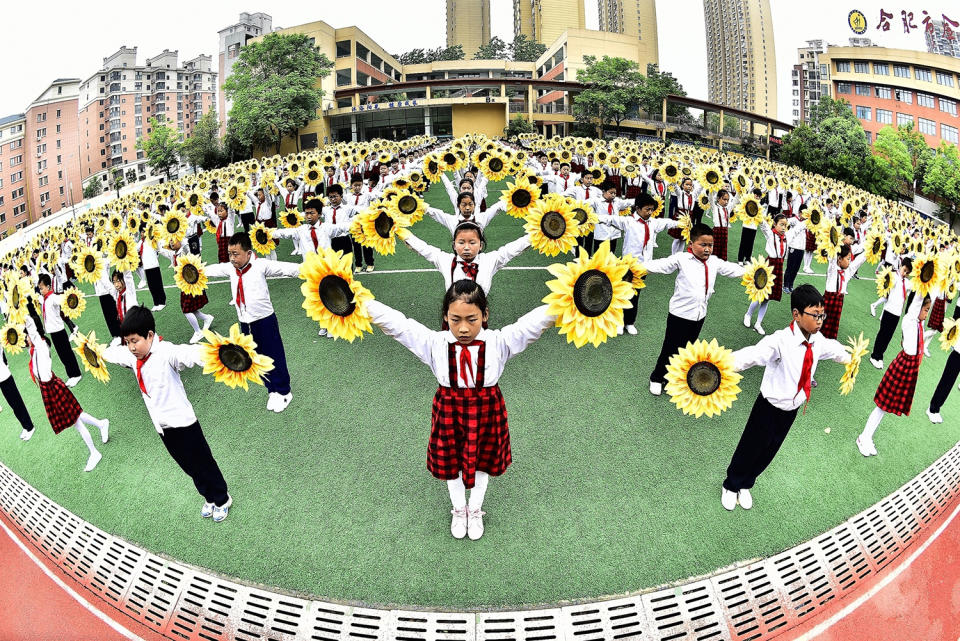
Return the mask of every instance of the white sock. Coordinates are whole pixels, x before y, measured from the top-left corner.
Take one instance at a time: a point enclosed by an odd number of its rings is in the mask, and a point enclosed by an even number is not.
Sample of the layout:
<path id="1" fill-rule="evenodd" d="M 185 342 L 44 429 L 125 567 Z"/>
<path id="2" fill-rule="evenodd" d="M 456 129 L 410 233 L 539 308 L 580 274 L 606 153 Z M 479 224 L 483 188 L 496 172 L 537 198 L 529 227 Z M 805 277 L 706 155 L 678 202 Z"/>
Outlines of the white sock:
<path id="1" fill-rule="evenodd" d="M 105 427 L 106 423 L 104 420 L 96 418 L 84 412 L 82 412 L 79 417 L 79 420 L 88 425 L 93 425 L 101 430 Z"/>
<path id="2" fill-rule="evenodd" d="M 448 480 L 447 483 L 451 501 L 454 509 L 463 509 L 466 505 L 465 487 L 461 476 L 458 476 L 456 479 Z"/>
<path id="3" fill-rule="evenodd" d="M 882 419 L 886 413 L 878 407 L 875 407 L 868 419 L 861 436 L 863 436 L 866 440 L 871 441 Z"/>
<path id="4" fill-rule="evenodd" d="M 930 338 L 938 333 L 937 330 L 929 329 L 924 332 L 924 339 L 925 345 L 929 340 Z M 926 345 L 927 348 L 929 348 L 929 345 Z"/>
<path id="5" fill-rule="evenodd" d="M 769 301 L 766 301 L 760 305 L 758 314 L 756 324 L 761 324 L 764 318 L 768 308 Z"/>
<path id="6" fill-rule="evenodd" d="M 195 312 L 195 313 L 199 320 L 206 324 L 209 320 L 213 319 L 213 316 L 200 311 Z"/>
<path id="7" fill-rule="evenodd" d="M 193 313 L 184 313 L 185 316 L 188 322 L 193 329 L 195 333 L 200 333 L 200 326 L 197 319 L 196 315 Z"/>
<path id="8" fill-rule="evenodd" d="M 803 265 L 805 269 L 809 269 L 811 267 L 813 256 L 813 252 L 806 251 L 804 254 L 804 260 Z"/>
<path id="9" fill-rule="evenodd" d="M 760 304 L 754 301 L 751 301 L 748 307 L 747 314 L 747 316 L 751 317 L 760 305 Z"/>
<path id="10" fill-rule="evenodd" d="M 482 506 L 489 480 L 489 474 L 478 470 L 475 475 L 475 485 L 471 492 L 469 502 L 469 509 L 472 511 L 480 510 Z"/>
<path id="11" fill-rule="evenodd" d="M 83 419 L 79 419 L 76 423 L 75 426 L 83 441 L 89 449 L 90 455 L 97 453 L 97 450 L 94 445 L 89 431 L 84 423 Z"/>

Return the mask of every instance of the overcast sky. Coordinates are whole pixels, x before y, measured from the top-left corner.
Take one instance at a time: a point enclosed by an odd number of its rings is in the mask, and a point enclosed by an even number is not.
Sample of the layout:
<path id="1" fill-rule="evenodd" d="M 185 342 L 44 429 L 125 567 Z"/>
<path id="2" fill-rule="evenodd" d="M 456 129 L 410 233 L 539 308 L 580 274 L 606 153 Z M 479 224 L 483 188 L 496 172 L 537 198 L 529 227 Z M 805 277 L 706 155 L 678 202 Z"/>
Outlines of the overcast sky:
<path id="1" fill-rule="evenodd" d="M 263 11 L 273 16 L 275 26 L 287 27 L 322 19 L 335 27 L 357 25 L 393 54 L 417 47 L 437 47 L 445 44 L 444 0 L 416 0 L 407 3 L 385 0 L 305 3 L 301 1 L 275 0 L 263 3 L 222 1 L 208 3 L 168 0 L 160 5 L 145 3 L 102 5 L 54 0 L 46 3 L 11 2 L 4 8 L 5 36 L 0 41 L 0 58 L 5 91 L 0 96 L 0 117 L 22 111 L 56 77 L 87 77 L 99 70 L 103 58 L 123 46 L 137 46 L 139 63 L 167 48 L 179 50 L 181 62 L 202 53 L 210 54 L 216 63 L 219 30 L 236 22 L 240 12 Z M 851 9 L 859 9 L 867 16 L 868 28 L 866 35 L 884 46 L 925 50 L 921 21 L 923 9 L 938 19 L 944 11 L 952 19 L 960 22 L 960 3 L 919 0 L 875 1 L 771 0 L 777 53 L 779 119 L 791 123 L 790 68 L 796 61 L 796 49 L 807 40 L 821 38 L 835 44 L 845 44 L 853 34 L 847 25 L 847 15 Z M 671 0 L 657 3 L 660 68 L 674 73 L 690 96 L 707 99 L 707 93 L 702 0 Z M 512 39 L 512 0 L 491 0 L 493 34 Z M 596 0 L 586 0 L 587 28 L 598 27 Z M 905 35 L 900 15 L 901 10 L 912 11 L 917 30 Z M 889 32 L 877 31 L 881 8 L 894 15 Z"/>

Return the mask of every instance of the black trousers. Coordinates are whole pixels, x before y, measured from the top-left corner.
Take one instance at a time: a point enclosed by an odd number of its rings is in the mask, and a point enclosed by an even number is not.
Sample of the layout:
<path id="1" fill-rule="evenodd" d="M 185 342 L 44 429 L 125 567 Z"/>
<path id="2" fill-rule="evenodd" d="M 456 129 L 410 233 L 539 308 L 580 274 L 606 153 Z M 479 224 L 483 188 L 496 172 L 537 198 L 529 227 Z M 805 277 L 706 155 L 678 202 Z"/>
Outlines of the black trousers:
<path id="1" fill-rule="evenodd" d="M 0 391 L 7 403 L 13 411 L 22 428 L 28 431 L 32 431 L 35 427 L 27 410 L 14 380 L 13 376 L 8 376 L 8 378 L 0 382 Z"/>
<path id="2" fill-rule="evenodd" d="M 797 410 L 786 411 L 776 408 L 761 395 L 757 397 L 737 447 L 728 466 L 726 478 L 723 483 L 724 488 L 733 492 L 753 487 L 757 478 L 771 463 L 785 439 L 796 417 Z"/>
<path id="3" fill-rule="evenodd" d="M 958 297 L 958 300 L 953 313 L 953 319 L 958 320 L 956 319 L 960 319 L 960 297 Z"/>
<path id="4" fill-rule="evenodd" d="M 580 247 L 586 250 L 588 255 L 592 255 L 595 242 L 594 232 L 592 231 L 585 236 L 578 237 L 577 242 Z"/>
<path id="5" fill-rule="evenodd" d="M 110 294 L 103 294 L 98 297 L 100 302 L 102 312 L 110 334 L 114 337 L 120 337 L 120 323 L 117 316 L 116 307 L 116 302 Z"/>
<path id="6" fill-rule="evenodd" d="M 335 251 L 342 251 L 345 255 L 353 252 L 353 244 L 351 238 L 346 236 L 339 237 L 331 238 L 331 248 Z"/>
<path id="7" fill-rule="evenodd" d="M 214 458 L 198 421 L 190 426 L 164 429 L 161 439 L 168 452 L 181 468 L 193 481 L 198 492 L 204 497 L 205 501 L 222 507 L 228 500 L 228 488 L 217 463 Z"/>
<path id="8" fill-rule="evenodd" d="M 738 262 L 749 262 L 752 256 L 757 230 L 743 227 L 742 230 L 740 243 L 738 253 Z"/>
<path id="9" fill-rule="evenodd" d="M 71 333 L 76 328 L 76 324 L 69 318 L 64 315 L 61 310 L 60 316 L 65 325 L 69 328 Z"/>
<path id="10" fill-rule="evenodd" d="M 159 267 L 144 270 L 148 286 L 154 305 L 166 305 L 166 297 L 162 280 L 161 269 Z"/>
<path id="11" fill-rule="evenodd" d="M 59 331 L 50 333 L 50 337 L 55 348 L 59 358 L 63 364 L 68 378 L 81 377 L 81 371 L 74 352 L 71 348 L 68 336 L 65 329 Z"/>
<path id="12" fill-rule="evenodd" d="M 618 248 L 618 243 L 619 239 L 609 239 L 609 241 L 599 240 L 593 237 L 593 242 L 592 247 L 590 253 L 591 255 L 599 250 L 600 245 L 604 242 L 610 242 L 610 252 L 616 255 Z"/>
<path id="13" fill-rule="evenodd" d="M 787 267 L 785 268 L 783 287 L 793 290 L 795 278 L 802 264 L 802 259 L 804 254 L 804 250 L 791 248 L 787 257 Z"/>
<path id="14" fill-rule="evenodd" d="M 374 266 L 374 251 L 372 247 L 366 247 L 362 245 L 355 240 L 352 240 L 355 265 L 358 268 L 365 264 L 369 266 Z"/>
<path id="15" fill-rule="evenodd" d="M 638 314 L 638 308 L 639 292 L 635 292 L 631 300 L 631 307 L 624 309 L 624 325 L 627 326 L 635 324 Z"/>
<path id="16" fill-rule="evenodd" d="M 650 377 L 651 382 L 665 384 L 667 367 L 670 358 L 689 342 L 697 341 L 706 317 L 698 321 L 689 320 L 668 314 L 664 338 L 660 354 L 655 367 Z"/>
<path id="17" fill-rule="evenodd" d="M 246 232 L 249 233 L 250 229 L 255 223 L 255 215 L 253 211 L 240 214 L 240 218 Z"/>
<path id="18" fill-rule="evenodd" d="M 953 350 L 949 355 L 943 372 L 930 403 L 929 410 L 932 413 L 939 413 L 943 405 L 954 386 L 960 373 L 960 355 L 957 351 Z"/>
<path id="19" fill-rule="evenodd" d="M 871 356 L 872 359 L 882 361 L 886 350 L 895 332 L 900 320 L 900 317 L 885 310 L 881 317 L 880 326 L 874 343 L 874 347 Z"/>

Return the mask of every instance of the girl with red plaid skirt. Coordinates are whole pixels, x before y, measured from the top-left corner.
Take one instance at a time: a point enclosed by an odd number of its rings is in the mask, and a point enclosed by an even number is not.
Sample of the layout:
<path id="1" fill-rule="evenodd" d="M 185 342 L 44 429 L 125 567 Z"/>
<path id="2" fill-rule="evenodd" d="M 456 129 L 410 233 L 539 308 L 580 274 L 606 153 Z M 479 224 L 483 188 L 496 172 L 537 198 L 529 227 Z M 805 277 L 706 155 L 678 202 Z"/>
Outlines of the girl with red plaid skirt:
<path id="1" fill-rule="evenodd" d="M 927 337 L 931 336 L 936 332 L 942 332 L 945 315 L 947 300 L 946 294 L 936 287 L 932 295 L 934 300 L 927 325 L 930 330 L 926 335 Z"/>
<path id="2" fill-rule="evenodd" d="M 197 344 L 203 337 L 203 330 L 209 329 L 212 324 L 214 317 L 201 311 L 209 301 L 206 292 L 196 296 L 180 292 L 180 302 L 181 310 L 194 332 L 189 344 Z M 170 260 L 172 268 L 176 269 L 178 262 L 178 258 L 189 254 L 187 248 L 178 242 L 173 242 L 169 248 L 162 248 L 157 251 Z M 202 331 L 200 326 L 199 321 L 203 322 Z"/>
<path id="3" fill-rule="evenodd" d="M 743 321 L 745 327 L 750 327 L 753 314 L 758 313 L 754 329 L 761 335 L 766 335 L 762 323 L 770 301 L 781 301 L 783 292 L 783 274 L 784 260 L 787 254 L 790 242 L 793 237 L 803 232 L 804 226 L 796 219 L 788 224 L 788 218 L 783 214 L 775 214 L 773 228 L 765 221 L 761 222 L 760 228 L 766 239 L 765 251 L 773 273 L 773 286 L 770 296 L 762 303 L 751 302 L 745 315 Z"/>
<path id="4" fill-rule="evenodd" d="M 467 535 L 472 541 L 483 535 L 482 504 L 490 476 L 501 476 L 512 461 L 506 408 L 498 383 L 507 361 L 521 352 L 555 322 L 555 316 L 548 315 L 546 306 L 540 306 L 501 330 L 487 330 L 482 327 L 489 315 L 485 291 L 473 280 L 459 280 L 449 288 L 443 299 L 442 314 L 450 329 L 446 331 L 432 331 L 420 323 L 377 301 L 368 302 L 367 309 L 375 324 L 406 347 L 431 369 L 439 384 L 433 403 L 432 426 L 427 455 L 427 468 L 435 477 L 446 481 L 452 505 L 451 535 L 459 539 Z M 465 489 L 472 489 L 468 503 Z"/>
<path id="5" fill-rule="evenodd" d="M 234 217 L 231 213 L 227 203 L 222 201 L 217 203 L 213 212 L 208 215 L 209 220 L 216 228 L 215 232 L 218 254 L 218 263 L 224 263 L 229 262 L 228 253 L 229 240 L 235 232 L 235 221 Z"/>
<path id="6" fill-rule="evenodd" d="M 821 334 L 828 338 L 836 339 L 839 332 L 839 324 L 843 309 L 844 298 L 846 294 L 849 281 L 866 259 L 866 253 L 863 253 L 851 262 L 852 252 L 850 244 L 853 240 L 852 236 L 845 236 L 845 242 L 841 247 L 838 257 L 829 261 L 827 270 L 826 287 L 824 302 L 826 317 L 821 329 Z"/>
<path id="7" fill-rule="evenodd" d="M 736 205 L 737 197 L 731 197 L 730 191 L 722 189 L 717 192 L 714 204 L 710 211 L 711 216 L 714 224 L 713 228 L 714 248 L 713 254 L 723 260 L 727 260 L 727 249 L 731 215 Z"/>
<path id="8" fill-rule="evenodd" d="M 49 345 L 46 337 L 41 337 L 32 318 L 26 318 L 27 343 L 30 351 L 29 371 L 32 381 L 39 387 L 44 408 L 54 433 L 58 434 L 74 426 L 89 450 L 89 457 L 84 471 L 88 472 L 93 470 L 103 457 L 94 444 L 87 425 L 94 425 L 99 429 L 102 442 L 107 443 L 109 434 L 109 420 L 96 418 L 84 412 L 77 400 L 61 379 L 53 374 Z"/>
<path id="9" fill-rule="evenodd" d="M 873 410 L 862 433 L 856 439 L 857 447 L 863 456 L 874 456 L 878 454 L 873 442 L 873 436 L 885 414 L 909 415 L 917 382 L 919 368 L 923 358 L 924 346 L 924 337 L 923 322 L 927 317 L 931 306 L 931 300 L 929 296 L 921 300 L 918 296 L 908 307 L 908 311 L 902 320 L 902 349 L 888 367 L 875 394 L 874 401 L 877 407 Z"/>

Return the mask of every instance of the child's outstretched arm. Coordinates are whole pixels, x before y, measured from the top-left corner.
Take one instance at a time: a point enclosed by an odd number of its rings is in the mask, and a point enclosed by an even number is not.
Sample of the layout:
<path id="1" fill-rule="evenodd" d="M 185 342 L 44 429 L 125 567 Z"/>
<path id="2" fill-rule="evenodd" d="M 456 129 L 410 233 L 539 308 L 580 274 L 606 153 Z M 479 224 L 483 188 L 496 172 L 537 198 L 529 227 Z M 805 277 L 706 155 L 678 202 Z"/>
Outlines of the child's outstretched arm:
<path id="1" fill-rule="evenodd" d="M 419 359 L 427 365 L 431 365 L 432 344 L 438 340 L 443 341 L 442 333 L 431 330 L 417 321 L 409 318 L 400 312 L 378 301 L 374 300 L 366 303 L 366 308 L 371 317 L 371 321 L 379 327 L 385 335 L 390 336 L 406 347 Z"/>
<path id="2" fill-rule="evenodd" d="M 503 327 L 499 332 L 501 339 L 500 345 L 504 361 L 517 355 L 541 336 L 547 329 L 555 324 L 556 316 L 547 313 L 548 305 L 543 305 L 534 309 L 523 316 L 514 323 Z"/>

